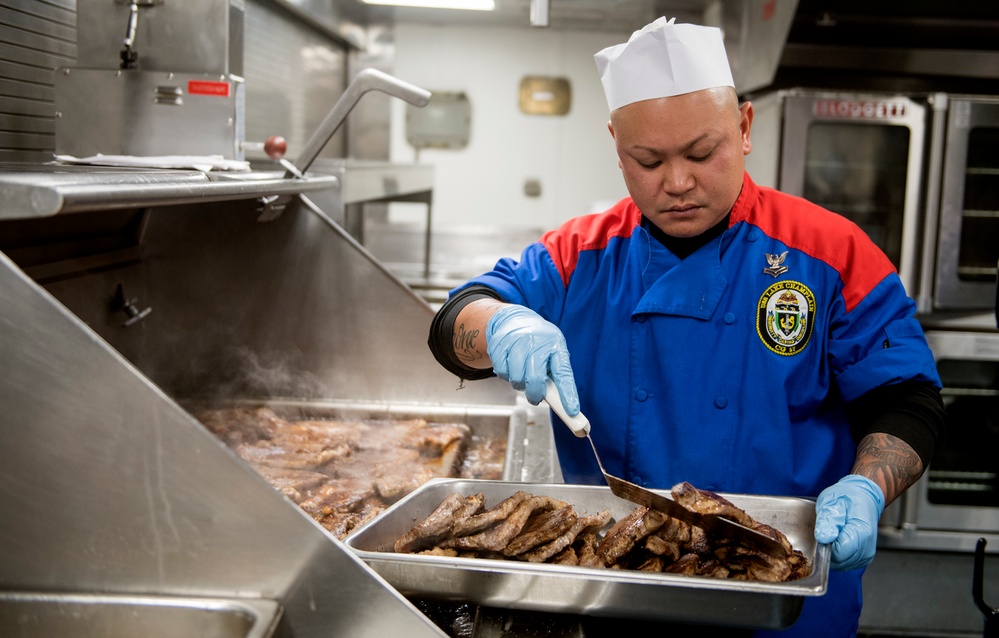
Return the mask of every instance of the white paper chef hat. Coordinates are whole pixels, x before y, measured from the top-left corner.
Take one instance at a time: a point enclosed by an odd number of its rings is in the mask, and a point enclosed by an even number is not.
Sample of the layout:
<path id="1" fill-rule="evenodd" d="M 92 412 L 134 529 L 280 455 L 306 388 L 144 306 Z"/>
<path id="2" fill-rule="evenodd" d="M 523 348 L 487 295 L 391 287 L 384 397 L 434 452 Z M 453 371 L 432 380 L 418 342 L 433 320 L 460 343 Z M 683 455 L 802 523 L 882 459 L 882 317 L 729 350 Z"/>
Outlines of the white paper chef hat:
<path id="1" fill-rule="evenodd" d="M 721 31 L 717 28 L 690 24 L 674 24 L 675 18 L 668 20 L 662 17 L 633 34 L 628 42 L 603 49 L 594 56 L 610 110 L 638 101 L 683 94 L 709 88 L 734 85 Z"/>

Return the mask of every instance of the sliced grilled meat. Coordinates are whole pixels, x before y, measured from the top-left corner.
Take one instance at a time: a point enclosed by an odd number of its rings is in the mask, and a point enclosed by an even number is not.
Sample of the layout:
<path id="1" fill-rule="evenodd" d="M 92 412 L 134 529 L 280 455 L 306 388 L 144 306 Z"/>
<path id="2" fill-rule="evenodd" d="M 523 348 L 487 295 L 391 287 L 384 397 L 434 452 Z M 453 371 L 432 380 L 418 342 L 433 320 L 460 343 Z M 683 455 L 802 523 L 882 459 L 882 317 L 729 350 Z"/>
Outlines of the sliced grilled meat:
<path id="1" fill-rule="evenodd" d="M 521 490 L 486 511 L 456 522 L 453 531 L 454 536 L 465 536 L 485 529 L 510 516 L 520 503 L 532 496 L 528 492 Z"/>
<path id="2" fill-rule="evenodd" d="M 662 557 L 670 562 L 677 560 L 680 556 L 682 552 L 679 542 L 666 540 L 656 534 L 652 534 L 645 538 L 644 548 L 649 552 L 654 555 Z"/>
<path id="3" fill-rule="evenodd" d="M 664 559 L 660 556 L 653 555 L 638 563 L 634 568 L 639 571 L 656 572 L 661 572 L 665 564 Z"/>
<path id="4" fill-rule="evenodd" d="M 315 471 L 280 468 L 274 468 L 266 466 L 254 466 L 255 470 L 273 486 L 294 502 L 299 503 L 306 499 L 310 492 L 329 479 L 327 475 Z"/>
<path id="5" fill-rule="evenodd" d="M 573 525 L 577 521 L 578 517 L 572 505 L 541 513 L 530 518 L 522 530 L 501 552 L 506 556 L 511 557 L 519 555 L 540 545 L 548 542 L 566 533 Z"/>
<path id="6" fill-rule="evenodd" d="M 603 560 L 605 565 L 609 566 L 615 563 L 632 549 L 637 542 L 660 528 L 668 517 L 664 513 L 641 506 L 634 509 L 630 514 L 619 521 L 610 529 L 600 542 L 596 551 L 597 555 Z"/>
<path id="7" fill-rule="evenodd" d="M 430 548 L 451 532 L 454 522 L 454 513 L 460 509 L 465 503 L 465 497 L 457 493 L 452 493 L 425 519 L 397 540 L 394 545 L 394 551 L 401 553 L 407 553 Z"/>
<path id="8" fill-rule="evenodd" d="M 574 545 L 578 559 L 578 565 L 588 567 L 597 567 L 604 568 L 606 565 L 601 557 L 596 552 L 599 541 L 597 533 L 587 532 L 579 535 Z"/>
<path id="9" fill-rule="evenodd" d="M 521 559 L 531 562 L 544 562 L 562 552 L 566 549 L 570 549 L 577 536 L 584 531 L 592 528 L 596 531 L 602 528 L 610 521 L 611 515 L 609 510 L 603 510 L 596 514 L 579 517 L 570 529 L 553 540 L 543 545 L 538 546 L 520 555 Z M 572 556 L 578 562 L 573 551 Z"/>
<path id="10" fill-rule="evenodd" d="M 663 571 L 668 573 L 684 575 L 696 575 L 700 566 L 700 558 L 697 554 L 691 553 L 683 554 L 683 555 L 673 563 L 665 567 Z"/>
<path id="11" fill-rule="evenodd" d="M 452 537 L 440 543 L 440 547 L 451 547 L 459 549 L 481 549 L 500 552 L 521 532 L 530 516 L 537 511 L 541 512 L 564 507 L 569 505 L 552 497 L 532 495 L 520 502 L 509 516 L 499 523 L 481 532 L 467 536 Z M 465 520 L 473 519 L 482 515 L 478 515 Z"/>
<path id="12" fill-rule="evenodd" d="M 704 514 L 713 514 L 727 518 L 747 527 L 752 527 L 754 523 L 753 519 L 743 510 L 739 508 L 723 497 L 711 491 L 698 489 L 688 482 L 681 482 L 672 487 L 671 492 L 677 503 L 692 511 Z"/>
<path id="13" fill-rule="evenodd" d="M 579 564 L 579 560 L 573 547 L 569 546 L 564 549 L 553 556 L 551 562 L 558 565 L 570 565 L 574 566 Z"/>
<path id="14" fill-rule="evenodd" d="M 301 508 L 314 517 L 329 515 L 333 512 L 356 512 L 376 495 L 371 480 L 359 479 L 327 479 L 326 483 L 308 492 L 308 497 L 298 504 Z"/>

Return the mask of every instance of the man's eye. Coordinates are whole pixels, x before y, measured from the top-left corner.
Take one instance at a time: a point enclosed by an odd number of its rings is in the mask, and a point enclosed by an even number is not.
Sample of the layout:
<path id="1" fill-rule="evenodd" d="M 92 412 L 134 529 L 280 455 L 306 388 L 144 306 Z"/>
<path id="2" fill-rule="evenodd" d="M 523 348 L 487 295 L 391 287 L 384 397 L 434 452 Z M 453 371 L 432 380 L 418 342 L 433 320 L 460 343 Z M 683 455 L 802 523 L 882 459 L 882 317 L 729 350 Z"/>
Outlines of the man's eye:
<path id="1" fill-rule="evenodd" d="M 702 155 L 692 155 L 688 157 L 689 160 L 695 162 L 703 162 L 709 159 L 713 153 L 709 152 Z"/>
<path id="2" fill-rule="evenodd" d="M 657 161 L 649 162 L 648 163 L 639 161 L 640 166 L 646 169 L 652 169 L 656 168 L 661 165 L 661 161 Z"/>

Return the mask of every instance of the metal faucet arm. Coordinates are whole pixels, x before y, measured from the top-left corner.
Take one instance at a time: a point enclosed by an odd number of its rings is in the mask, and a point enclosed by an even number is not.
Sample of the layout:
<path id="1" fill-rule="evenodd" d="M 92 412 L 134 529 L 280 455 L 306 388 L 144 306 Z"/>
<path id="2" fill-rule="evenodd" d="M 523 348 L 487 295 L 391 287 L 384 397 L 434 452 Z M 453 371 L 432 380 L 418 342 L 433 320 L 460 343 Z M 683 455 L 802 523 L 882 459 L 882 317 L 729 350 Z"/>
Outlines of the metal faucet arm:
<path id="1" fill-rule="evenodd" d="M 368 68 L 362 71 L 353 79 L 299 154 L 294 164 L 299 173 L 304 174 L 324 147 L 343 123 L 350 112 L 365 93 L 372 90 L 378 90 L 420 107 L 425 106 L 429 101 L 431 96 L 430 92 L 398 79 L 375 69 Z M 293 177 L 294 173 L 290 169 L 285 175 L 286 179 Z"/>

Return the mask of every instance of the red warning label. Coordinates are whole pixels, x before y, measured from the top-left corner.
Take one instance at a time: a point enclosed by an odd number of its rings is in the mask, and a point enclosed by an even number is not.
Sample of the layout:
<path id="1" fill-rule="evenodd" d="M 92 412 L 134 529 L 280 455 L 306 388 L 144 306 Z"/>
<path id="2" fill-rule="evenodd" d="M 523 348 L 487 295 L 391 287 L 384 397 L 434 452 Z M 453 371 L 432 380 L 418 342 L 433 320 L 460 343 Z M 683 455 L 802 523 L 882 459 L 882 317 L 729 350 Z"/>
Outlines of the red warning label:
<path id="1" fill-rule="evenodd" d="M 230 86 L 229 82 L 193 80 L 189 80 L 188 85 L 188 93 L 192 95 L 210 95 L 222 97 L 228 97 L 230 94 Z"/>

